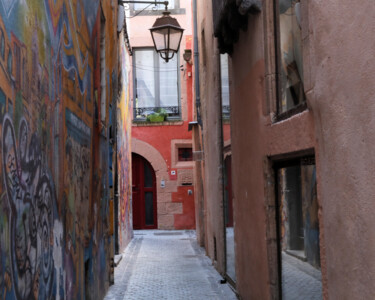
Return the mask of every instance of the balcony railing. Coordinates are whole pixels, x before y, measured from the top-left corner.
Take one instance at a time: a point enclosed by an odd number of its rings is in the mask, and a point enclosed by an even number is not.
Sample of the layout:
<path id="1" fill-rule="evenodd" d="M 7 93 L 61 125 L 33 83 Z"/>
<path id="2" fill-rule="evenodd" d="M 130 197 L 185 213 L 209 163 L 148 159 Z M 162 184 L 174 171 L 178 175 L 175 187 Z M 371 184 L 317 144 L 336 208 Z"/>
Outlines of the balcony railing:
<path id="1" fill-rule="evenodd" d="M 165 106 L 161 107 L 136 107 L 134 110 L 135 116 L 135 120 L 141 120 L 145 119 L 149 115 L 163 111 L 167 114 L 167 118 L 169 118 L 176 119 L 180 117 L 180 107 L 178 106 Z"/>

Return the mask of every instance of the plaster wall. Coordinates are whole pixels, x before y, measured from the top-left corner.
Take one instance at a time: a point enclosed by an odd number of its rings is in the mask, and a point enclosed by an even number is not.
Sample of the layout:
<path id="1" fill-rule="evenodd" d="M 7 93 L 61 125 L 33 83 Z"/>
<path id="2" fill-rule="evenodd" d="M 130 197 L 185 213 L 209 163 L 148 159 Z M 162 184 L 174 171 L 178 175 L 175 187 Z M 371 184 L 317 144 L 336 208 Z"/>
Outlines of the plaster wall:
<path id="1" fill-rule="evenodd" d="M 327 299 L 373 298 L 375 293 L 373 282 L 375 269 L 374 262 L 374 207 L 371 201 L 375 192 L 370 182 L 375 169 L 371 158 L 374 142 L 373 133 L 374 128 L 373 116 L 375 108 L 372 99 L 375 95 L 373 58 L 374 52 L 374 13 L 372 1 L 365 1 L 354 9 L 349 1 L 333 1 L 328 4 L 323 1 L 302 1 L 302 30 L 305 91 L 308 109 L 283 121 L 275 122 L 273 118 L 276 104 L 274 52 L 274 36 L 272 1 L 263 1 L 262 13 L 249 17 L 247 30 L 240 32 L 239 41 L 235 44 L 231 62 L 231 116 L 232 170 L 237 177 L 233 184 L 236 253 L 237 289 L 242 299 L 264 299 L 277 298 L 277 282 L 275 250 L 272 246 L 276 231 L 270 231 L 275 213 L 272 171 L 269 167 L 269 157 L 290 157 L 314 150 L 316 158 L 317 171 L 323 296 Z M 202 45 L 213 45 L 209 4 L 201 2 L 199 16 L 200 32 L 208 41 L 201 37 Z M 216 87 L 215 75 L 209 76 L 217 70 L 208 58 L 202 60 L 204 84 L 202 99 L 209 103 L 209 96 Z M 206 180 L 209 185 L 215 163 L 207 159 L 205 163 Z M 207 120 L 211 117 L 210 107 L 204 106 Z M 207 199 L 207 215 L 209 221 L 211 208 Z M 201 55 L 205 57 L 205 48 L 201 49 Z M 208 254 L 212 254 L 209 243 Z M 205 151 L 211 154 L 209 146 Z M 214 128 L 209 134 L 215 134 Z"/>
<path id="2" fill-rule="evenodd" d="M 222 125 L 220 121 L 221 115 L 220 86 L 220 69 L 219 53 L 216 42 L 213 35 L 212 6 L 211 1 L 197 1 L 198 19 L 199 61 L 201 95 L 200 93 L 203 125 L 204 175 L 203 173 L 204 195 L 204 205 L 205 247 L 207 253 L 213 261 L 218 271 L 223 275 L 225 271 L 225 254 L 224 250 L 225 244 L 224 234 L 223 199 L 222 148 L 223 148 L 221 136 L 222 132 Z"/>
<path id="3" fill-rule="evenodd" d="M 272 107 L 268 102 L 276 101 L 275 98 L 268 98 L 272 91 L 267 90 L 266 77 L 267 72 L 264 41 L 264 12 L 249 17 L 247 31 L 240 31 L 239 41 L 235 44 L 231 62 L 232 75 L 231 92 L 231 125 L 232 171 L 235 176 L 233 183 L 236 257 L 237 291 L 243 299 L 269 299 L 277 297 L 276 251 L 271 245 L 275 238 L 275 225 L 272 233 L 268 226 L 273 226 L 275 217 L 274 198 L 268 192 L 275 193 L 268 167 L 268 157 L 293 153 L 315 148 L 313 117 L 311 111 L 307 110 L 284 121 L 273 123 L 271 117 L 271 112 L 265 113 L 264 107 Z"/>
<path id="4" fill-rule="evenodd" d="M 316 128 L 315 132 L 318 143 L 320 174 L 320 196 L 323 208 L 322 213 L 325 225 L 324 242 L 326 251 L 327 281 L 326 298 L 332 299 L 349 298 L 375 298 L 375 286 L 372 281 L 375 277 L 375 229 L 373 197 L 375 190 L 372 181 L 375 165 L 372 155 L 375 143 L 374 130 L 375 126 L 374 119 L 375 107 L 374 102 L 375 88 L 373 84 L 375 77 L 374 51 L 375 47 L 374 35 L 375 15 L 373 1 L 362 1 L 360 5 L 353 7 L 349 0 L 328 2 L 321 1 L 306 1 L 308 5 L 309 26 L 307 34 L 309 38 L 310 85 L 309 102 L 312 108 Z"/>
<path id="5" fill-rule="evenodd" d="M 276 250 L 274 242 L 276 237 L 274 187 L 270 173 L 268 157 L 294 153 L 316 148 L 314 123 L 311 111 L 307 110 L 286 120 L 275 123 L 272 119 L 275 97 L 275 92 L 268 83 L 276 76 L 269 70 L 268 51 L 272 52 L 265 46 L 268 36 L 265 32 L 265 15 L 261 13 L 249 17 L 246 32 L 240 31 L 239 40 L 234 46 L 234 50 L 230 60 L 230 88 L 231 122 L 230 132 L 232 160 L 236 258 L 236 288 L 242 299 L 274 299 L 278 293 Z M 214 236 L 223 232 L 222 220 L 221 191 L 220 165 L 221 161 L 221 154 L 218 149 L 222 148 L 218 125 L 220 114 L 219 91 L 218 64 L 215 58 L 218 54 L 216 41 L 213 37 L 211 10 L 210 3 L 199 3 L 199 27 L 202 83 L 203 82 L 201 94 L 204 116 L 205 178 L 205 198 L 206 204 L 207 240 L 206 250 L 211 257 L 215 248 L 210 240 Z M 224 126 L 224 140 L 228 139 L 228 129 Z M 217 244 L 217 251 L 221 251 L 221 244 Z M 275 225 L 273 231 L 268 230 L 271 225 Z M 270 59 L 275 59 L 271 54 Z M 217 267 L 222 272 L 223 268 Z"/>

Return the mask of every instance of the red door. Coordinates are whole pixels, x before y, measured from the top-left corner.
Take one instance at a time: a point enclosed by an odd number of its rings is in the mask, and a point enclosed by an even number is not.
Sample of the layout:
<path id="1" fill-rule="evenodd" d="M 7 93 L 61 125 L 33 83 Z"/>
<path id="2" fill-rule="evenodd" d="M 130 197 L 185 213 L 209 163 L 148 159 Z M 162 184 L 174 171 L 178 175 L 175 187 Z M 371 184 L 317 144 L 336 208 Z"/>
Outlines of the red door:
<path id="1" fill-rule="evenodd" d="M 133 221 L 133 229 L 157 229 L 157 212 L 156 189 L 156 182 L 155 173 L 150 163 L 141 156 L 132 153 L 132 177 Z"/>

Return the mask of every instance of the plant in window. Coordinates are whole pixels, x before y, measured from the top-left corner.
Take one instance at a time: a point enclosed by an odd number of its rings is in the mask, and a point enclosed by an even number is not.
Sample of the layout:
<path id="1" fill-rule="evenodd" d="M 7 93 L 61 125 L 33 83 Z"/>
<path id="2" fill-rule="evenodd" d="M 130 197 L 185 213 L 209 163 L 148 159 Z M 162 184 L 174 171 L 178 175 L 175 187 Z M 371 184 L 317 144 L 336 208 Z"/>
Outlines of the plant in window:
<path id="1" fill-rule="evenodd" d="M 162 122 L 166 119 L 167 113 L 167 111 L 165 109 L 161 108 L 160 107 L 157 111 L 151 114 L 147 115 L 147 116 L 146 120 L 150 122 Z"/>

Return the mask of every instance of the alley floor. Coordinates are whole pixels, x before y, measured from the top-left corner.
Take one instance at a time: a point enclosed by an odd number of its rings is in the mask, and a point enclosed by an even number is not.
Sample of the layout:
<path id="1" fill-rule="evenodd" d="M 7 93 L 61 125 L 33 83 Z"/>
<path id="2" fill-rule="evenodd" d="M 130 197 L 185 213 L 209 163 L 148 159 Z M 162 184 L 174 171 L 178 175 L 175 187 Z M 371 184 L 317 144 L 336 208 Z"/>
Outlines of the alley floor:
<path id="1" fill-rule="evenodd" d="M 322 295 L 321 272 L 308 264 L 298 259 L 283 252 L 282 255 L 283 266 L 282 269 L 282 275 L 283 279 L 282 281 L 283 299 L 288 300 L 318 300 L 322 299 Z"/>
<path id="2" fill-rule="evenodd" d="M 134 238 L 126 249 L 119 264 L 115 269 L 115 284 L 111 286 L 104 300 L 123 300 L 162 299 L 179 300 L 188 299 L 197 300 L 204 299 L 233 300 L 237 299 L 229 285 L 220 283 L 221 277 L 213 267 L 209 258 L 205 255 L 204 250 L 197 245 L 195 231 L 180 231 L 140 230 L 134 232 Z"/>

